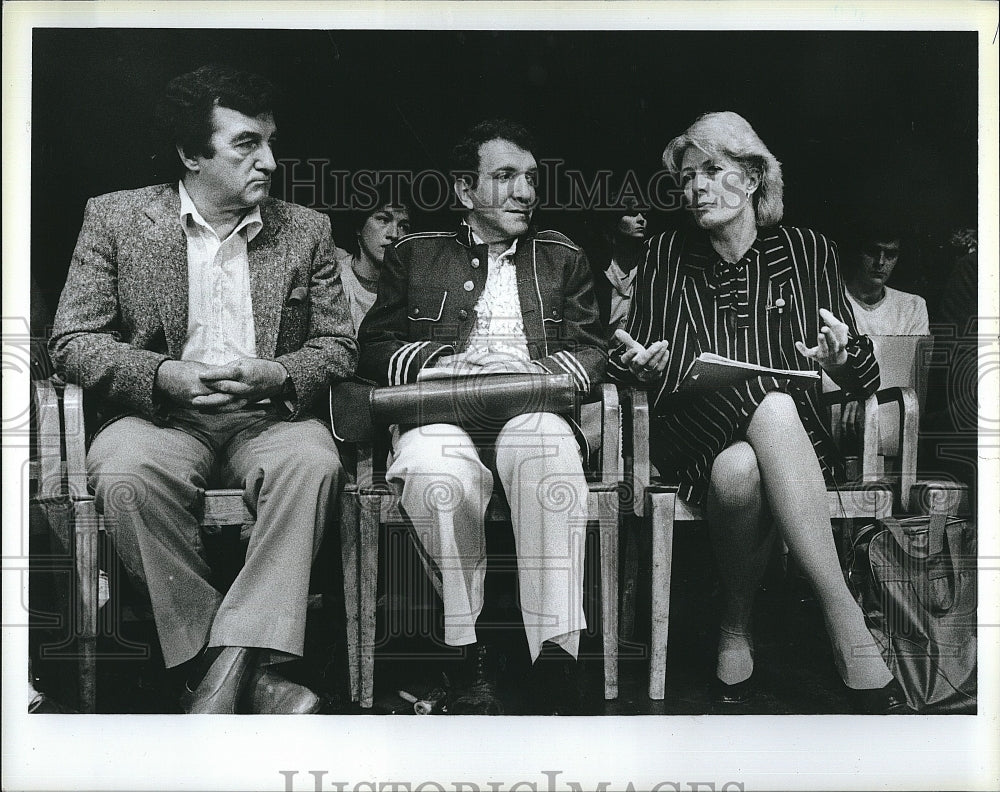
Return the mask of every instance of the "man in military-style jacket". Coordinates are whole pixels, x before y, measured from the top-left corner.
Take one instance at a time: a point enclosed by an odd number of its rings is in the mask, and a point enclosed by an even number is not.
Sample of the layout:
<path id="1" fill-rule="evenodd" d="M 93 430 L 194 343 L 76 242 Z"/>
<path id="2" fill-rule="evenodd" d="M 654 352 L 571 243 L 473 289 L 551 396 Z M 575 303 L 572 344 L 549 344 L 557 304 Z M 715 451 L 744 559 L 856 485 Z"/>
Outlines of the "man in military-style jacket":
<path id="1" fill-rule="evenodd" d="M 484 292 L 489 266 L 488 245 L 476 242 L 474 230 L 464 222 L 456 232 L 429 232 L 410 235 L 387 250 L 377 300 L 363 325 L 365 350 L 359 374 L 382 384 L 396 385 L 414 382 L 422 367 L 435 365 L 441 357 L 466 349 L 479 320 L 476 307 Z M 513 260 L 526 346 L 533 369 L 570 374 L 584 395 L 603 378 L 606 355 L 594 312 L 592 282 L 584 252 L 563 234 L 549 230 L 531 232 L 517 239 Z"/>
<path id="2" fill-rule="evenodd" d="M 500 120 L 478 123 L 454 150 L 455 192 L 468 212 L 458 232 L 408 235 L 386 251 L 377 300 L 361 325 L 359 374 L 386 386 L 414 382 L 423 369 L 446 367 L 468 375 L 493 371 L 569 373 L 583 395 L 603 378 L 606 356 L 588 262 L 582 250 L 561 234 L 551 231 L 531 232 L 530 221 L 536 202 L 537 166 L 528 132 L 512 122 Z M 544 669 L 574 670 L 580 631 L 585 625 L 582 596 L 587 490 L 579 446 L 568 423 L 557 414 L 533 413 L 508 420 L 490 444 L 498 479 L 510 503 L 517 552 L 520 601 L 531 660 L 547 657 Z M 446 644 L 472 646 L 467 687 L 450 703 L 450 712 L 500 713 L 485 647 L 477 639 L 476 622 L 482 608 L 486 562 L 483 518 L 495 483 L 490 458 L 464 428 L 439 423 L 406 429 L 396 438 L 386 478 L 401 490 L 401 503 L 442 580 Z"/>

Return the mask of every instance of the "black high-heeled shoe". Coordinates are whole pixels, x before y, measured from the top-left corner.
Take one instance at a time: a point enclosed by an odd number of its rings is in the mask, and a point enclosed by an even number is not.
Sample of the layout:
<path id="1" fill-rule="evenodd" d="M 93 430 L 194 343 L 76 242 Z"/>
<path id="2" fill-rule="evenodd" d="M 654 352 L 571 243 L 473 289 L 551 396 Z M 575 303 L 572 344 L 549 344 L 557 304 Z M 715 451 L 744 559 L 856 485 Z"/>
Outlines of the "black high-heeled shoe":
<path id="1" fill-rule="evenodd" d="M 898 681 L 894 678 L 882 688 L 861 690 L 848 688 L 853 708 L 857 714 L 876 715 L 896 715 L 917 714 L 908 704 L 906 697 Z"/>

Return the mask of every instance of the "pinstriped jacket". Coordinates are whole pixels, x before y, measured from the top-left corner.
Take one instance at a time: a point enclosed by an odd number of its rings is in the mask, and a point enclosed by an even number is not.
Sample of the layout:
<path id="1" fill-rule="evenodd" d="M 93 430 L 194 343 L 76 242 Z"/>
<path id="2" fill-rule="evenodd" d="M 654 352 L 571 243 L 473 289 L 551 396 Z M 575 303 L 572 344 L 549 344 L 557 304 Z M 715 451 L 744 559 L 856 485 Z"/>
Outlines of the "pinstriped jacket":
<path id="1" fill-rule="evenodd" d="M 78 383 L 99 402 L 105 420 L 125 413 L 155 418 L 161 411 L 152 394 L 156 371 L 163 360 L 180 358 L 187 335 L 188 313 L 187 242 L 179 220 L 180 202 L 177 185 L 160 185 L 98 196 L 89 200 L 57 313 L 50 345 L 58 370 L 70 381 Z M 288 420 L 303 416 L 326 391 L 329 380 L 351 377 L 358 357 L 352 322 L 334 257 L 329 220 L 317 212 L 268 197 L 260 206 L 263 229 L 247 244 L 257 357 L 280 361 L 289 372 L 295 391 Z"/>
<path id="2" fill-rule="evenodd" d="M 487 244 L 475 245 L 470 227 L 463 224 L 457 232 L 411 234 L 386 250 L 377 300 L 359 329 L 361 352 L 359 374 L 380 384 L 398 385 L 413 382 L 422 367 L 442 354 L 453 354 L 464 349 L 476 322 L 475 306 L 484 289 L 489 265 Z M 555 230 L 531 232 L 520 238 L 513 258 L 529 357 L 554 373 L 569 373 L 584 394 L 603 379 L 606 361 L 606 342 L 600 327 L 590 268 L 584 251 Z"/>
<path id="3" fill-rule="evenodd" d="M 879 384 L 879 372 L 871 340 L 858 332 L 840 275 L 836 244 L 809 229 L 780 226 L 761 231 L 745 257 L 750 264 L 744 289 L 747 312 L 763 320 L 749 323 L 757 332 L 750 338 L 756 347 L 751 362 L 786 369 L 810 371 L 818 366 L 795 349 L 796 340 L 814 347 L 822 322 L 818 311 L 824 307 L 848 325 L 847 359 L 838 380 L 843 388 L 858 395 L 874 393 Z M 702 233 L 672 232 L 654 238 L 647 242 L 645 260 L 640 262 L 626 330 L 644 346 L 661 339 L 669 340 L 670 357 L 662 380 L 654 387 L 654 407 L 675 392 L 700 352 L 733 353 L 714 344 L 714 310 L 705 296 L 713 293 L 709 277 L 712 262 L 718 258 Z M 620 350 L 615 350 L 608 369 L 616 381 L 635 382 L 628 368 L 620 363 Z"/>
<path id="4" fill-rule="evenodd" d="M 732 387 L 697 396 L 680 394 L 677 389 L 699 353 L 708 351 L 767 366 L 804 371 L 817 370 L 817 363 L 797 352 L 795 341 L 813 347 L 821 326 L 820 308 L 826 308 L 848 325 L 847 360 L 837 376 L 838 385 L 856 396 L 872 394 L 879 386 L 879 371 L 870 337 L 858 333 L 839 272 L 837 248 L 833 242 L 809 229 L 780 226 L 762 230 L 736 269 L 741 273 L 735 280 L 735 325 L 744 329 L 726 333 L 717 309 L 723 289 L 713 274 L 718 258 L 704 233 L 678 231 L 651 238 L 638 270 L 626 330 L 644 347 L 662 338 L 669 342 L 670 356 L 662 379 L 648 385 L 654 414 L 672 427 L 665 439 L 689 462 L 718 449 L 719 427 L 739 425 L 750 386 Z M 836 470 L 841 455 L 830 437 L 825 408 L 821 406 L 819 385 L 792 391 L 801 420 L 825 469 Z M 621 349 L 614 350 L 609 363 L 609 375 L 618 382 L 637 383 L 627 366 L 621 364 Z M 703 498 L 708 483 L 681 480 Z M 693 490 L 682 490 L 682 497 L 690 498 Z M 684 423 L 681 439 L 676 419 Z M 735 348 L 727 338 L 737 338 Z M 700 469 L 706 476 L 711 466 Z"/>

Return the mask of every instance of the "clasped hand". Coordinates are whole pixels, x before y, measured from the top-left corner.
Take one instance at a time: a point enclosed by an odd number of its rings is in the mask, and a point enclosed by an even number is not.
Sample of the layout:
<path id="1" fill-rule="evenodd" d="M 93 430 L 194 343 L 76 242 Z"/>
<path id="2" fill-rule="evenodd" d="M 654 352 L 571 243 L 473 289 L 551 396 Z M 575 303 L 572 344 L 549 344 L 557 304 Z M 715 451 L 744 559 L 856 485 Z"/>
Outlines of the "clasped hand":
<path id="1" fill-rule="evenodd" d="M 254 402 L 277 395 L 281 392 L 288 374 L 284 366 L 276 361 L 244 357 L 219 366 L 210 366 L 201 362 L 170 360 L 164 361 L 157 370 L 155 388 L 172 401 L 182 406 L 208 413 L 235 412 Z"/>
<path id="2" fill-rule="evenodd" d="M 626 349 L 621 358 L 623 364 L 627 365 L 632 374 L 642 382 L 650 382 L 662 377 L 669 359 L 669 341 L 661 340 L 654 342 L 647 348 L 635 340 L 623 329 L 615 330 L 614 337 L 619 343 L 626 345 Z"/>

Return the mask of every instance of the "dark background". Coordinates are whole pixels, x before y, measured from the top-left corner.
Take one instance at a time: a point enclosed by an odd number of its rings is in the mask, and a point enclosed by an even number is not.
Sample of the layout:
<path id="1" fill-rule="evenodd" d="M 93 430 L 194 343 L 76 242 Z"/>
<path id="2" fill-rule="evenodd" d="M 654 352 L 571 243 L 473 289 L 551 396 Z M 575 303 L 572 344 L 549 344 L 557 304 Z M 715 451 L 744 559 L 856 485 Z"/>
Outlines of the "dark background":
<path id="1" fill-rule="evenodd" d="M 444 168 L 449 147 L 464 128 L 483 117 L 503 115 L 521 119 L 536 131 L 540 158 L 557 157 L 587 174 L 602 167 L 648 174 L 658 168 L 663 146 L 703 111 L 730 109 L 745 115 L 784 166 L 786 223 L 810 226 L 838 239 L 859 219 L 888 207 L 907 221 L 919 252 L 899 267 L 893 285 L 933 296 L 935 256 L 956 226 L 975 227 L 977 204 L 977 46 L 974 32 L 506 32 L 35 29 L 33 41 L 32 114 L 32 272 L 45 301 L 55 308 L 88 196 L 173 179 L 174 155 L 159 144 L 151 116 L 157 97 L 169 78 L 212 60 L 267 74 L 283 88 L 285 101 L 277 108 L 280 158 L 321 158 L 338 169 Z M 549 208 L 538 220 L 586 242 L 585 213 Z M 452 219 L 441 213 L 417 219 L 418 227 L 450 225 Z M 345 212 L 332 212 L 336 237 L 345 239 Z M 680 221 L 677 212 L 652 219 L 654 229 Z M 289 197 L 310 204 L 308 192 Z M 277 177 L 273 194 L 283 197 Z"/>

